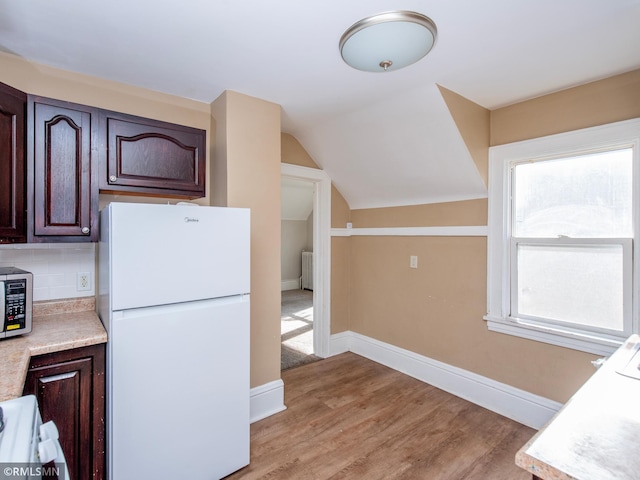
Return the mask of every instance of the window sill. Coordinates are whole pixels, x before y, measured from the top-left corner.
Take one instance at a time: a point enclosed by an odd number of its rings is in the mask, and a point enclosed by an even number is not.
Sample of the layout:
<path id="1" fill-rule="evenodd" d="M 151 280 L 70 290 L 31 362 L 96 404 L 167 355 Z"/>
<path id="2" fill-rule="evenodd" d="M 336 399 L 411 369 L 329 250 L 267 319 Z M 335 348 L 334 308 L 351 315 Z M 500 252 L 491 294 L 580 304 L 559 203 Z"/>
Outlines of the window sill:
<path id="1" fill-rule="evenodd" d="M 624 339 L 615 339 L 584 334 L 530 324 L 515 320 L 506 319 L 504 318 L 487 315 L 483 318 L 487 321 L 487 326 L 490 331 L 506 334 L 585 352 L 605 356 L 609 356 L 624 343 Z"/>

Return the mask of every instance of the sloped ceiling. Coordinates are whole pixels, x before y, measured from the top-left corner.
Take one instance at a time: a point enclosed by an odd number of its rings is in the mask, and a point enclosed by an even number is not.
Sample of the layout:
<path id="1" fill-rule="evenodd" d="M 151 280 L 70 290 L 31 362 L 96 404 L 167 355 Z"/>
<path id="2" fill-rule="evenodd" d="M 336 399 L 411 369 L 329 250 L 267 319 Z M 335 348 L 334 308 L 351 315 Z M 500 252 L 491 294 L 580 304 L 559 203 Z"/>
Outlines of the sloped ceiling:
<path id="1" fill-rule="evenodd" d="M 289 178 L 283 178 L 281 186 L 281 216 L 282 220 L 306 221 L 313 210 L 313 198 L 314 188 L 313 183 Z"/>
<path id="2" fill-rule="evenodd" d="M 486 189 L 436 85 L 443 87 L 489 109 L 640 68 L 640 0 L 491 0 L 483 3 L 476 0 L 370 0 L 306 2 L 295 0 L 189 0 L 174 3 L 149 0 L 94 2 L 83 0 L 0 0 L 0 49 L 31 61 L 210 103 L 225 90 L 233 90 L 282 105 L 282 130 L 297 137 L 316 163 L 328 173 L 352 209 L 486 197 Z M 392 73 L 364 73 L 343 64 L 337 45 L 344 30 L 363 17 L 394 9 L 414 10 L 433 18 L 438 28 L 438 38 L 432 53 L 416 64 Z"/>

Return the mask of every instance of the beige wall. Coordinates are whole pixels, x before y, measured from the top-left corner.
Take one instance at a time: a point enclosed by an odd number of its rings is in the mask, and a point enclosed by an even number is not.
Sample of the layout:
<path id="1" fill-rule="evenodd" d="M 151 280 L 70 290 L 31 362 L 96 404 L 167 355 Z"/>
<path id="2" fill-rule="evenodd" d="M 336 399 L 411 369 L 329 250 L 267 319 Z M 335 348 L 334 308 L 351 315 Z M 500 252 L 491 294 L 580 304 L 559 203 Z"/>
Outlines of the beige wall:
<path id="1" fill-rule="evenodd" d="M 219 177 L 217 181 L 225 184 L 226 199 L 216 194 L 215 205 L 251 208 L 251 386 L 255 387 L 280 379 L 280 278 L 281 206 L 280 202 L 281 160 L 280 107 L 272 103 L 227 90 L 212 105 L 212 114 L 215 121 L 216 156 L 210 174 Z"/>
<path id="2" fill-rule="evenodd" d="M 479 199 L 437 204 L 415 205 L 410 206 L 355 210 L 351 211 L 351 219 L 354 228 L 393 227 L 449 226 L 482 226 L 487 225 L 487 199 Z"/>
<path id="3" fill-rule="evenodd" d="M 491 145 L 498 145 L 568 131 L 639 117 L 640 113 L 640 69 L 631 72 L 609 78 L 537 98 L 495 110 L 491 112 Z"/>
<path id="4" fill-rule="evenodd" d="M 319 167 L 294 136 L 284 133 L 281 134 L 282 156 L 281 161 L 283 163 L 302 166 L 310 168 L 314 168 L 318 169 Z"/>
<path id="5" fill-rule="evenodd" d="M 352 245 L 350 237 L 332 237 L 331 244 L 331 335 L 350 330 L 349 322 L 350 312 L 351 270 L 351 253 Z M 351 211 L 346 201 L 336 188 L 332 186 L 331 224 L 332 228 L 345 228 L 347 223 L 351 221 Z"/>
<path id="6" fill-rule="evenodd" d="M 585 353 L 488 331 L 482 318 L 486 311 L 486 237 L 352 237 L 349 256 L 350 270 L 349 329 L 560 402 L 565 402 L 594 371 L 590 363 L 596 357 Z M 491 144 L 516 141 L 640 116 L 640 70 L 591 84 L 552 94 L 491 112 Z M 464 202 L 351 211 L 351 219 L 355 227 L 462 225 L 485 225 L 487 217 L 487 200 L 474 200 Z M 473 105 L 455 98 L 456 106 L 452 116 L 457 121 L 482 114 Z M 464 138 L 485 139 L 486 123 L 480 120 L 476 135 L 471 131 L 469 122 L 459 127 Z M 419 256 L 419 269 L 409 269 L 409 255 Z M 468 116 L 463 111 L 466 107 L 471 111 Z"/>
<path id="7" fill-rule="evenodd" d="M 486 237 L 368 237 L 356 236 L 351 238 L 350 265 L 350 314 L 349 329 L 376 339 L 558 401 L 565 401 L 594 370 L 590 363 L 594 356 L 488 331 L 482 318 L 486 311 Z M 418 255 L 418 269 L 409 268 L 409 255 Z"/>
<path id="8" fill-rule="evenodd" d="M 441 94 L 453 118 L 469 152 L 474 161 L 479 172 L 484 182 L 485 186 L 488 185 L 488 149 L 490 137 L 490 111 L 476 104 L 456 93 L 438 85 Z"/>

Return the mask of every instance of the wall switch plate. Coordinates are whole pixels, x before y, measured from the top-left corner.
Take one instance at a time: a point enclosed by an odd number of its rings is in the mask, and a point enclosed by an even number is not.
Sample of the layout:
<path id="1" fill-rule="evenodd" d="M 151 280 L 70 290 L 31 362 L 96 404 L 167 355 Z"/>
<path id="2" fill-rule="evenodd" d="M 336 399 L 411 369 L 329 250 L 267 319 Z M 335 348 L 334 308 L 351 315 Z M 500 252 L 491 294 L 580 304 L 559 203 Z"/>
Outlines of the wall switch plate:
<path id="1" fill-rule="evenodd" d="M 87 291 L 91 290 L 91 276 L 89 272 L 77 272 L 77 291 Z"/>
<path id="2" fill-rule="evenodd" d="M 417 269 L 418 267 L 418 257 L 414 255 L 410 256 L 410 268 L 414 268 Z"/>

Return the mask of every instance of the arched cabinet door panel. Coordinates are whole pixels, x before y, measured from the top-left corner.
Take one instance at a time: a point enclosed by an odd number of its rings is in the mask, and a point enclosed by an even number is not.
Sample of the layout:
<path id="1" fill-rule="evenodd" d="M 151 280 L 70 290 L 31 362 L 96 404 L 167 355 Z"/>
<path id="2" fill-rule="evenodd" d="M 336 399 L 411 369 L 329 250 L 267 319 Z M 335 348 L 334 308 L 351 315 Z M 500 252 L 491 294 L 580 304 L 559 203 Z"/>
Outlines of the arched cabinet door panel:
<path id="1" fill-rule="evenodd" d="M 205 193 L 206 131 L 190 127 L 114 112 L 101 110 L 100 115 L 101 158 L 100 162 L 100 192 L 134 193 L 192 198 L 204 197 Z"/>
<path id="2" fill-rule="evenodd" d="M 28 125 L 30 142 L 28 146 L 29 208 L 29 222 L 33 225 L 29 230 L 29 241 L 42 242 L 69 241 L 97 241 L 98 191 L 96 185 L 96 173 L 92 161 L 97 145 L 96 127 L 97 111 L 91 107 L 39 97 L 29 96 L 28 107 Z"/>

